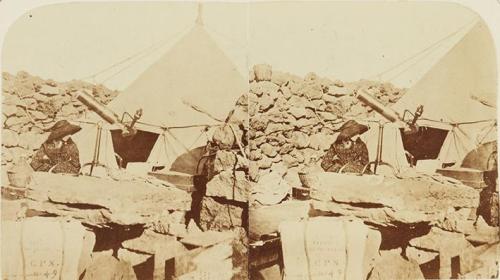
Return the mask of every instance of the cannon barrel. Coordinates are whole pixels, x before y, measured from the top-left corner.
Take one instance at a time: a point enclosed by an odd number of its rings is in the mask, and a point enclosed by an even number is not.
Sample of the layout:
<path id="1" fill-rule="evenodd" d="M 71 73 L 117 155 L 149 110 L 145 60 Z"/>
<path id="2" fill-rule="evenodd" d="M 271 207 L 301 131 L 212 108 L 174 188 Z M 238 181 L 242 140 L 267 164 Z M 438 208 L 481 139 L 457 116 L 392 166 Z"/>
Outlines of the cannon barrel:
<path id="1" fill-rule="evenodd" d="M 398 125 L 406 130 L 410 130 L 410 126 L 405 122 L 402 119 L 397 112 L 390 108 L 384 105 L 364 89 L 359 89 L 356 94 L 356 98 L 380 114 L 389 121 Z"/>
<path id="2" fill-rule="evenodd" d="M 104 105 L 102 104 L 91 95 L 83 91 L 79 91 L 75 96 L 77 100 L 78 100 L 82 103 L 87 107 L 96 113 L 107 122 L 110 124 L 114 124 L 121 123 L 117 114 Z"/>
<path id="3" fill-rule="evenodd" d="M 116 113 L 101 103 L 91 95 L 83 91 L 79 91 L 81 92 L 76 93 L 75 98 L 78 100 L 88 108 L 96 113 L 103 119 L 110 124 L 114 125 L 118 125 L 122 132 L 122 136 L 129 137 L 135 135 L 137 131 L 134 127 L 137 121 L 141 118 L 142 114 L 142 109 L 137 110 L 133 117 L 125 113 L 132 118 L 131 122 L 127 124 L 122 121 Z"/>

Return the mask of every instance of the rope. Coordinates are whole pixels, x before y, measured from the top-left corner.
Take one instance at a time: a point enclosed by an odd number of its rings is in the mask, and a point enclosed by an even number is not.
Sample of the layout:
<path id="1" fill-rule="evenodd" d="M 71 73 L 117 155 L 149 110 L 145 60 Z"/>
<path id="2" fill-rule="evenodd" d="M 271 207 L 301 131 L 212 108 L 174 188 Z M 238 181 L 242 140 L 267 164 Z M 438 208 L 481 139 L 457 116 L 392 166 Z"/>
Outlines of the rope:
<path id="1" fill-rule="evenodd" d="M 472 124 L 476 124 L 480 123 L 496 121 L 495 119 L 490 119 L 474 121 L 464 122 L 448 122 L 437 120 L 425 118 L 419 118 L 419 120 L 423 120 L 427 121 L 440 123 L 443 124 L 447 124 L 453 126 L 467 125 Z"/>
<path id="2" fill-rule="evenodd" d="M 139 121 L 137 121 L 136 124 L 139 124 L 163 130 L 182 129 L 187 128 L 206 127 L 217 127 L 223 125 L 221 124 L 202 124 L 194 125 L 174 126 L 168 126 L 156 125 Z M 96 122 L 86 121 L 80 121 L 82 123 L 86 123 L 93 124 Z"/>
<path id="3" fill-rule="evenodd" d="M 436 52 L 438 49 L 439 45 L 434 48 L 430 50 L 413 63 L 411 64 L 394 75 L 388 78 L 387 79 L 387 80 L 392 82 L 395 79 L 412 68 L 419 63 L 421 63 L 424 59 L 428 57 L 432 54 Z"/>
<path id="4" fill-rule="evenodd" d="M 175 39 L 181 34 L 185 32 L 188 28 L 185 28 L 178 32 L 177 32 L 172 36 L 160 41 L 156 42 L 145 48 L 107 67 L 93 74 L 80 78 L 82 80 L 86 80 L 91 79 L 95 82 L 96 81 L 95 77 L 107 72 L 112 69 L 124 64 L 140 56 L 139 60 L 146 56 L 152 53 Z M 127 66 L 123 69 L 104 80 L 103 82 L 122 72 L 125 69 L 129 67 L 134 64 L 137 60 L 131 63 L 133 64 Z"/>
<path id="5" fill-rule="evenodd" d="M 185 144 L 184 146 L 184 143 L 178 139 L 175 135 L 170 132 L 171 131 L 167 129 L 166 132 L 167 132 L 171 135 L 173 139 L 179 143 L 185 150 L 185 151 L 189 153 L 190 150 L 189 149 Z M 195 157 L 193 156 L 192 156 L 193 158 Z"/>
<path id="6" fill-rule="evenodd" d="M 456 133 L 455 134 L 454 129 L 452 129 L 453 136 L 454 142 L 455 150 L 457 153 L 458 157 L 460 157 L 461 159 L 462 155 L 461 157 L 461 152 L 458 146 L 458 141 Z M 458 158 L 455 159 L 458 161 Z"/>
<path id="7" fill-rule="evenodd" d="M 447 139 L 449 138 L 447 137 L 446 137 L 444 142 L 443 145 L 446 143 L 447 143 L 448 146 L 447 147 L 446 153 L 443 154 L 444 150 L 440 150 L 442 151 L 438 154 L 438 158 L 437 159 L 442 162 L 446 159 L 442 158 L 445 157 L 448 155 L 449 155 L 451 147 L 452 146 L 450 142 L 449 144 L 449 142 L 450 141 L 452 140 L 449 140 L 448 141 L 448 144 L 446 141 L 446 139 Z"/>
<path id="8" fill-rule="evenodd" d="M 101 83 L 103 83 L 113 78 L 119 74 L 133 66 L 135 63 L 150 55 L 161 48 L 172 40 L 172 41 L 179 36 L 182 32 L 179 32 L 174 36 L 168 40 L 162 43 L 156 47 L 141 55 L 142 56 L 137 56 L 130 64 L 123 67 L 118 71 L 111 75 L 101 81 Z"/>
<path id="9" fill-rule="evenodd" d="M 446 124 L 452 126 L 468 125 L 489 122 L 496 122 L 496 119 L 487 119 L 474 121 L 462 122 L 449 122 L 438 120 L 431 119 L 427 118 L 422 118 L 422 117 L 417 120 L 421 121 L 426 120 L 424 121 L 434 122 L 442 124 Z M 345 120 L 352 120 L 361 121 L 369 123 L 377 123 L 381 122 L 379 120 L 367 119 L 362 119 L 350 118 L 346 117 Z M 383 121 L 386 122 L 391 122 L 389 121 Z"/>
<path id="10" fill-rule="evenodd" d="M 163 139 L 163 143 L 166 159 L 168 163 L 170 159 L 167 152 L 168 150 L 168 146 L 167 139 L 164 131 L 162 134 Z M 159 164 L 159 159 L 158 162 Z"/>
<path id="11" fill-rule="evenodd" d="M 245 160 L 249 160 L 248 159 L 244 150 L 241 142 L 240 141 L 239 137 L 237 136 L 233 127 L 231 124 L 228 124 L 234 136 L 238 146 L 240 150 L 240 151 L 245 159 Z"/>
<path id="12" fill-rule="evenodd" d="M 189 147 L 190 150 L 194 148 L 193 147 L 201 137 L 205 135 L 207 133 L 204 133 L 206 129 L 203 129 L 200 133 L 199 135 L 193 142 Z M 208 138 L 207 139 L 208 141 Z"/>
<path id="13" fill-rule="evenodd" d="M 196 105 L 192 104 L 189 102 L 185 100 L 182 100 L 182 102 L 186 105 L 190 107 L 194 110 L 200 113 L 204 114 L 212 119 L 217 121 L 219 122 L 223 122 L 223 121 L 210 114 L 210 113 Z"/>
<path id="14" fill-rule="evenodd" d="M 386 70 L 381 72 L 377 75 L 373 75 L 370 79 L 381 77 L 383 75 L 392 71 L 411 60 L 434 48 L 458 33 L 473 23 L 477 22 L 477 17 L 474 18 L 474 19 L 466 24 L 463 25 L 459 28 L 453 32 L 449 34 L 435 42 L 429 45 L 425 48 L 400 62 Z"/>
<path id="15" fill-rule="evenodd" d="M 496 122 L 493 122 L 491 126 L 490 125 L 487 131 L 481 139 L 481 140 L 478 141 L 478 145 L 483 143 L 483 142 L 490 133 L 496 126 Z"/>

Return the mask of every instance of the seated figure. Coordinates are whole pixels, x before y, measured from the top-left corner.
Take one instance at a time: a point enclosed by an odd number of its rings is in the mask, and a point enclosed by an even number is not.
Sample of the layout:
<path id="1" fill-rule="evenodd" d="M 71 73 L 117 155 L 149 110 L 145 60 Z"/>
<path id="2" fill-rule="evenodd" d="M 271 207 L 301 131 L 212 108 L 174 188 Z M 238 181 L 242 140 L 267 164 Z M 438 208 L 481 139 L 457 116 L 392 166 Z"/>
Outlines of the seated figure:
<path id="1" fill-rule="evenodd" d="M 81 126 L 74 125 L 65 120 L 62 120 L 55 123 L 53 127 L 49 129 L 50 133 L 49 137 L 41 146 L 35 154 L 31 162 L 31 167 L 36 171 L 59 173 L 78 174 L 80 170 L 79 152 L 77 147 L 70 137 L 72 135 L 81 130 Z"/>
<path id="2" fill-rule="evenodd" d="M 321 166 L 326 172 L 340 172 L 338 171 L 353 173 L 361 173 L 367 164 L 369 163 L 368 150 L 366 144 L 358 137 L 355 141 L 354 138 L 362 134 L 368 130 L 368 126 L 360 124 L 353 120 L 349 120 L 341 126 L 339 134 L 335 142 L 331 145 L 329 149 L 322 159 Z"/>

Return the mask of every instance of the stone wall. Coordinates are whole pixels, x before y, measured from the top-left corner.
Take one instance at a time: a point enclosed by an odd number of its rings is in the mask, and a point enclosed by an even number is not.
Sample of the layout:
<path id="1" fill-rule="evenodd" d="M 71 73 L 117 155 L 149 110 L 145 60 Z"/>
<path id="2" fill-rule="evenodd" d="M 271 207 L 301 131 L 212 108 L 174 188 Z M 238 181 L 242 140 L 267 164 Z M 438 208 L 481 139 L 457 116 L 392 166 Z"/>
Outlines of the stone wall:
<path id="1" fill-rule="evenodd" d="M 250 79 L 248 99 L 249 123 L 249 158 L 251 162 L 249 169 L 249 177 L 254 182 L 258 182 L 260 186 L 270 180 L 269 173 L 275 173 L 293 187 L 301 185 L 297 173 L 302 169 L 317 165 L 335 139 L 334 134 L 339 127 L 348 119 L 364 119 L 375 114 L 371 108 L 358 101 L 354 94 L 359 88 L 366 88 L 386 106 L 396 102 L 406 92 L 388 83 L 381 83 L 365 80 L 347 83 L 342 81 L 318 76 L 314 73 L 307 74 L 304 78 L 288 73 L 273 71 L 270 65 L 256 65 L 250 73 Z M 282 186 L 276 192 L 284 192 L 289 186 Z M 259 189 L 256 193 L 264 191 Z"/>
<path id="2" fill-rule="evenodd" d="M 74 120 L 84 116 L 87 111 L 86 107 L 67 93 L 83 90 L 91 94 L 105 105 L 119 93 L 106 88 L 102 85 L 96 85 L 81 81 L 57 82 L 36 77 L 24 72 L 20 72 L 14 75 L 4 72 L 2 76 L 2 115 L 3 119 L 2 134 L 2 165 L 9 165 L 16 157 L 24 155 L 29 158 L 33 153 L 45 140 L 48 135 L 45 129 L 49 128 L 57 121 L 63 119 Z"/>

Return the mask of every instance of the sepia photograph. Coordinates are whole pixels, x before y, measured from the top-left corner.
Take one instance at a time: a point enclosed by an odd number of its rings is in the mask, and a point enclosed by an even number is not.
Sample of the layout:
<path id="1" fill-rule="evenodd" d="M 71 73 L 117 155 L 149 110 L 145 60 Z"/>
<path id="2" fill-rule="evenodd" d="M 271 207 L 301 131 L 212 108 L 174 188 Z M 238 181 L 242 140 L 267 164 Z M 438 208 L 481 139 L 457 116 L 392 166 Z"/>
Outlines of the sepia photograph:
<path id="1" fill-rule="evenodd" d="M 249 267 L 252 279 L 497 279 L 499 258 L 496 103 L 497 81 L 496 53 L 493 38 L 486 23 L 475 13 L 459 5 L 440 2 L 383 2 L 355 3 L 349 2 L 251 3 L 250 8 L 250 80 L 248 102 L 249 124 L 249 179 L 254 182 L 249 199 Z"/>
<path id="2" fill-rule="evenodd" d="M 481 13 L 456 1 L 192 1 L 31 1 L 32 5 L 0 1 L 2 95 L 1 164 L 1 279 L 9 279 L 251 280 L 404 279 L 499 279 L 500 247 L 497 148 L 498 47 L 500 38 L 494 15 L 499 16 L 500 2 L 484 1 Z"/>

